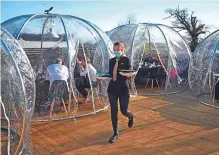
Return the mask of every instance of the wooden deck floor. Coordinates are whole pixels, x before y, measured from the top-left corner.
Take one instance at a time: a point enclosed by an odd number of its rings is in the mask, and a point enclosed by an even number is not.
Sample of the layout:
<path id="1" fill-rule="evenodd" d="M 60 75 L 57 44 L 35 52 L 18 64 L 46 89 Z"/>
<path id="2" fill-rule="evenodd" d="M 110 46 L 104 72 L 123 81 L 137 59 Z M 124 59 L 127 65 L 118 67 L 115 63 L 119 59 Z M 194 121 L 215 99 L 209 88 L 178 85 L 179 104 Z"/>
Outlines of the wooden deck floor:
<path id="1" fill-rule="evenodd" d="M 130 104 L 130 109 L 134 114 L 134 127 L 130 129 L 127 126 L 127 119 L 119 113 L 119 117 L 120 137 L 116 144 L 109 144 L 108 140 L 112 135 L 112 130 L 110 118 L 110 109 L 98 114 L 77 119 L 75 123 L 71 120 L 49 122 L 45 123 L 34 123 L 31 130 L 34 154 L 47 155 L 72 155 L 76 154 L 91 155 L 100 155 L 105 154 L 120 155 L 124 154 L 125 155 L 165 155 L 200 155 L 205 154 L 214 155 L 219 154 L 219 110 L 214 109 L 198 104 L 188 91 L 184 93 L 165 97 L 142 97 L 132 98 Z"/>

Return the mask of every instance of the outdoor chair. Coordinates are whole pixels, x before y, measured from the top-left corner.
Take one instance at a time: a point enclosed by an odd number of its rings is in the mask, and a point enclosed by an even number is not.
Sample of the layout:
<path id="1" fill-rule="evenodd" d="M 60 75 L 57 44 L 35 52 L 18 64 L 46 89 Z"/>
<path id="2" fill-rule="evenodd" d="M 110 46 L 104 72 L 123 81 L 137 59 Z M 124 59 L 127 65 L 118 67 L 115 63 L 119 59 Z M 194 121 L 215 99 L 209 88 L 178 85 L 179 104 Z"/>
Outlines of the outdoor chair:
<path id="1" fill-rule="evenodd" d="M 158 73 L 158 68 L 151 68 L 149 73 L 148 71 L 148 74 L 146 78 L 148 79 L 145 85 L 145 87 L 146 89 L 148 85 L 151 80 L 151 89 L 153 89 L 154 85 L 154 80 L 157 84 L 158 88 L 160 88 L 158 80 L 159 80 L 159 76 L 156 75 L 157 71 Z"/>
<path id="2" fill-rule="evenodd" d="M 101 103 L 100 101 L 98 87 L 97 83 L 93 84 L 92 83 L 92 88 L 94 91 L 94 97 L 95 95 L 97 96 L 93 98 L 96 99 L 97 97 L 98 102 Z M 86 103 L 92 99 L 92 95 L 91 88 L 87 88 L 88 90 L 88 94 L 87 99 L 85 103 Z"/>

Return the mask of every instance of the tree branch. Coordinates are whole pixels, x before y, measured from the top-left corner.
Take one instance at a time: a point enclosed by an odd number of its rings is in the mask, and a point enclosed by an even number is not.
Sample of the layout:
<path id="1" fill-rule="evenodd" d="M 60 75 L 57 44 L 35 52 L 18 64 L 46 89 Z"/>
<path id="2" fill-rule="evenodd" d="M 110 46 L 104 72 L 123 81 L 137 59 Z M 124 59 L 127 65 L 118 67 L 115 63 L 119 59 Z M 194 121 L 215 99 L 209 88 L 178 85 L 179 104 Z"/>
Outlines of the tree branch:
<path id="1" fill-rule="evenodd" d="M 173 21 L 172 22 L 172 28 L 178 29 L 178 32 L 185 30 L 189 35 L 188 35 L 191 41 L 191 48 L 193 49 L 197 46 L 198 42 L 198 38 L 200 34 L 205 34 L 207 31 L 208 33 L 207 28 L 205 25 L 206 24 L 201 24 L 201 23 L 198 19 L 194 14 L 194 11 L 191 12 L 191 14 L 189 14 L 187 9 L 180 9 L 179 6 L 175 9 L 166 9 L 165 12 L 166 13 L 170 15 L 165 18 L 165 19 L 172 18 L 175 20 Z"/>

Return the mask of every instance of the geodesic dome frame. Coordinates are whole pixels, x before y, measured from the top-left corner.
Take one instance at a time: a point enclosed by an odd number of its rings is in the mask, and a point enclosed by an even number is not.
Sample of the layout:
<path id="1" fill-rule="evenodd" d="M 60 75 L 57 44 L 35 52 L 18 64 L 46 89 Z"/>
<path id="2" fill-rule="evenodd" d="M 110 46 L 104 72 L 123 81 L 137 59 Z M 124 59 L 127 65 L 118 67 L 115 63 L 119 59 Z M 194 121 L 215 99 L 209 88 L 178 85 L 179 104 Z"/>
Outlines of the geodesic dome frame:
<path id="1" fill-rule="evenodd" d="M 32 14 L 30 15 L 25 15 L 16 17 L 8 20 L 2 23 L 2 27 L 8 30 L 18 41 L 26 52 L 34 69 L 37 74 L 43 75 L 44 79 L 48 78 L 45 75 L 48 65 L 52 64 L 52 60 L 58 57 L 64 60 L 64 64 L 69 68 L 69 73 L 70 77 L 68 81 L 69 90 L 68 114 L 66 115 L 59 113 L 54 115 L 54 118 L 50 119 L 47 114 L 48 110 L 44 111 L 40 109 L 48 109 L 50 105 L 45 105 L 41 108 L 42 101 L 36 102 L 36 105 L 39 105 L 39 112 L 35 112 L 34 120 L 39 121 L 58 120 L 62 119 L 73 118 L 96 113 L 105 109 L 109 106 L 106 97 L 107 96 L 106 89 L 108 82 L 108 80 L 99 81 L 100 85 L 98 85 L 98 91 L 91 86 L 90 92 L 91 102 L 90 106 L 86 111 L 81 111 L 77 101 L 78 100 L 77 96 L 78 92 L 76 88 L 74 76 L 74 72 L 76 57 L 87 59 L 89 57 L 94 68 L 96 68 L 97 72 L 108 72 L 108 61 L 113 56 L 112 51 L 112 43 L 106 34 L 100 30 L 97 26 L 86 20 L 74 16 L 54 14 Z M 98 96 L 102 98 L 104 103 L 96 101 Z M 44 88 L 47 92 L 42 92 L 44 94 L 48 92 L 48 87 Z M 91 85 L 90 76 L 88 72 L 89 81 Z M 45 96 L 41 98 L 46 98 L 46 94 Z"/>
<path id="2" fill-rule="evenodd" d="M 143 63 L 143 59 L 151 57 L 154 55 L 158 56 L 165 73 L 166 73 L 165 91 L 161 93 L 160 92 L 150 93 L 144 94 L 146 93 L 138 93 L 138 95 L 149 95 L 153 96 L 160 95 L 166 95 L 175 93 L 179 93 L 185 90 L 187 85 L 187 76 L 189 63 L 191 56 L 189 47 L 180 34 L 173 29 L 165 25 L 160 24 L 144 23 L 138 24 L 132 24 L 122 25 L 111 30 L 108 35 L 113 42 L 117 41 L 121 41 L 124 43 L 126 51 L 125 52 L 126 56 L 130 58 L 132 69 L 139 71 Z M 137 91 L 134 83 L 132 82 L 133 95 L 137 95 Z M 173 72 L 175 75 L 175 77 L 172 76 Z"/>
<path id="3" fill-rule="evenodd" d="M 198 102 L 212 107 L 219 108 L 219 104 L 215 101 L 215 87 L 218 81 L 218 76 L 217 78 L 216 74 L 219 74 L 219 30 L 218 30 L 208 35 L 204 40 L 199 43 L 195 50 L 193 54 L 193 58 L 190 65 L 189 72 L 189 84 L 194 93 L 197 97 Z"/>
<path id="4" fill-rule="evenodd" d="M 1 84 L 0 96 L 1 108 L 1 133 L 5 128 L 7 132 L 7 151 L 2 149 L 6 149 L 1 146 L 2 153 L 13 154 L 32 154 L 32 149 L 30 133 L 31 119 L 33 113 L 35 101 L 35 81 L 34 72 L 27 57 L 25 53 L 19 44 L 5 29 L 1 28 L 1 64 L 0 68 L 1 78 L 0 76 Z"/>

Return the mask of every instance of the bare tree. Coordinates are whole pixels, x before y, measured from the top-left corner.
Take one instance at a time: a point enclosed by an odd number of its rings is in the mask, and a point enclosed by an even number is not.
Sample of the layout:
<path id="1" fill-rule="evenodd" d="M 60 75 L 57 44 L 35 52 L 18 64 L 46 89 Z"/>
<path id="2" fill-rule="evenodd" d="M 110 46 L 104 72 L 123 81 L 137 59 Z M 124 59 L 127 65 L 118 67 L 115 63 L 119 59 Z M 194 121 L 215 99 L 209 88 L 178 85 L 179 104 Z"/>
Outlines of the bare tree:
<path id="1" fill-rule="evenodd" d="M 126 18 L 124 20 L 118 21 L 118 26 L 128 24 L 136 24 L 137 22 L 137 18 L 135 13 L 131 13 L 129 14 L 128 14 Z"/>
<path id="2" fill-rule="evenodd" d="M 195 16 L 194 15 L 194 11 L 190 12 L 192 13 L 190 15 L 187 9 L 180 9 L 178 5 L 178 8 L 174 9 L 170 9 L 170 8 L 165 10 L 165 14 L 166 13 L 170 15 L 164 19 L 172 18 L 175 21 L 172 21 L 172 27 L 178 30 L 178 32 L 181 31 L 185 31 L 188 35 L 187 39 L 190 41 L 190 47 L 192 52 L 194 51 L 199 41 L 200 35 L 205 33 L 209 31 L 206 30 L 208 29 L 206 25 L 201 23 L 201 21 Z"/>

